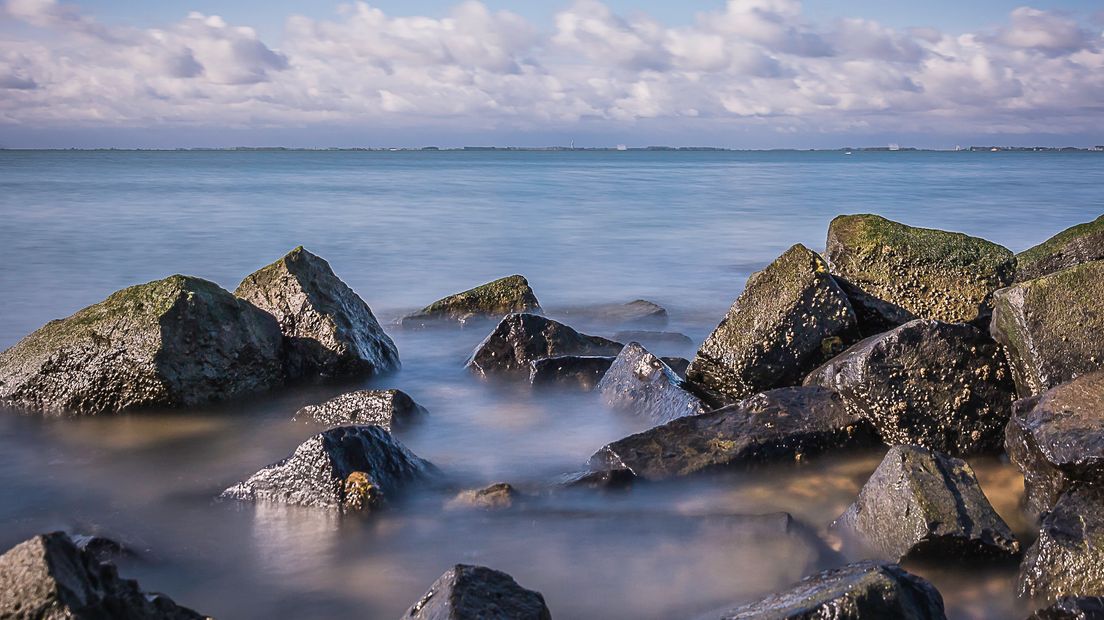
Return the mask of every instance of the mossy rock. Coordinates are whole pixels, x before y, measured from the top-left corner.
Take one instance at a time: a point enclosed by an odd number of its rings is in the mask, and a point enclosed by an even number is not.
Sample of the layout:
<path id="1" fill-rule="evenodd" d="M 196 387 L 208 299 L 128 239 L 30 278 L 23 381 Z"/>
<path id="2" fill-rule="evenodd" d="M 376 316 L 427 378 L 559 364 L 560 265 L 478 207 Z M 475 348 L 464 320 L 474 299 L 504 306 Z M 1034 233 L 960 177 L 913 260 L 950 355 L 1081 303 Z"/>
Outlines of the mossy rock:
<path id="1" fill-rule="evenodd" d="M 1015 258 L 1010 250 L 994 243 L 960 233 L 907 226 L 876 215 L 863 214 L 839 216 L 829 226 L 826 253 L 833 272 L 867 293 L 903 308 L 917 317 L 952 322 L 984 321 L 989 315 L 991 293 L 1013 281 Z"/>
<path id="2" fill-rule="evenodd" d="M 1040 244 L 1022 252 L 1016 256 L 1016 282 L 1024 281 L 1036 278 L 1080 264 L 1104 258 L 1104 215 L 1092 221 L 1077 225 L 1063 231 Z"/>
<path id="3" fill-rule="evenodd" d="M 283 382 L 282 361 L 283 340 L 274 318 L 210 282 L 189 276 L 175 275 L 164 279 L 123 289 L 65 319 L 52 321 L 0 354 L 0 399 L 32 410 L 86 414 L 107 413 L 139 408 L 189 406 L 242 396 L 274 388 Z"/>
<path id="4" fill-rule="evenodd" d="M 423 327 L 431 324 L 450 323 L 462 324 L 474 318 L 497 319 L 508 314 L 524 312 L 537 313 L 541 311 L 540 304 L 525 278 L 520 275 L 511 275 L 444 298 L 436 301 L 414 314 L 404 317 L 401 322 L 404 327 Z"/>

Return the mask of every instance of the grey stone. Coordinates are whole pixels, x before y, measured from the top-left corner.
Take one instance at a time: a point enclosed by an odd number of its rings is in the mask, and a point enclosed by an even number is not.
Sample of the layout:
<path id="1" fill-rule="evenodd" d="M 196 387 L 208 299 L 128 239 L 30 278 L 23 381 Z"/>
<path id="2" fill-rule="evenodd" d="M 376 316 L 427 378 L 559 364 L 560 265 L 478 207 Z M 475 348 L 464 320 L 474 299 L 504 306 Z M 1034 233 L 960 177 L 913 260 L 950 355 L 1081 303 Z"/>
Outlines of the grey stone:
<path id="1" fill-rule="evenodd" d="M 427 415 L 427 411 L 404 392 L 394 389 L 388 390 L 362 390 L 345 393 L 319 404 L 307 406 L 298 410 L 294 417 L 295 420 L 316 422 L 330 426 L 357 425 L 377 425 L 389 431 L 410 425 Z"/>
<path id="2" fill-rule="evenodd" d="M 512 275 L 481 285 L 469 290 L 446 297 L 433 303 L 414 314 L 402 318 L 401 323 L 404 327 L 422 327 L 444 323 L 454 323 L 462 325 L 474 319 L 498 319 L 510 313 L 539 313 L 541 309 L 539 302 L 526 279 L 520 275 Z"/>
<path id="3" fill-rule="evenodd" d="M 510 575 L 487 567 L 457 564 L 435 581 L 425 595 L 404 614 L 403 619 L 408 620 L 551 620 L 551 616 L 541 593 L 521 587 Z"/>
<path id="4" fill-rule="evenodd" d="M 623 345 L 603 338 L 582 334 L 566 325 L 541 316 L 530 314 L 512 314 L 505 317 L 496 327 L 477 347 L 467 362 L 467 366 L 472 372 L 485 377 L 497 374 L 508 376 L 528 376 L 531 370 L 530 362 L 544 358 L 567 355 L 588 356 L 603 356 L 618 355 Z"/>
<path id="5" fill-rule="evenodd" d="M 1063 596 L 1104 596 L 1104 510 L 1104 489 L 1083 483 L 1078 483 L 1071 486 L 1059 499 L 1043 519 L 1037 540 L 1025 553 L 1020 569 L 1018 591 L 1023 596 L 1050 601 Z"/>
<path id="6" fill-rule="evenodd" d="M 659 358 L 653 355 L 637 343 L 633 342 L 625 346 L 596 387 L 606 405 L 642 417 L 660 425 L 680 417 L 703 413 L 707 408 L 697 396 L 690 392 L 682 379 Z"/>

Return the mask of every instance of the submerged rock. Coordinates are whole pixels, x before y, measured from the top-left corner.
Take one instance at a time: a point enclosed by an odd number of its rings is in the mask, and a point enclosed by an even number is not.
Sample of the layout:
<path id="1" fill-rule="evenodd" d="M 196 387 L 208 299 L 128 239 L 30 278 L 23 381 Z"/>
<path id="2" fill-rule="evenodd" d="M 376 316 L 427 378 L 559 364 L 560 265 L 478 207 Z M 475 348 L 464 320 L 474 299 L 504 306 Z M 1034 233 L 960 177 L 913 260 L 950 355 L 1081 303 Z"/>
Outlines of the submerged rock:
<path id="1" fill-rule="evenodd" d="M 398 350 L 379 324 L 368 305 L 351 289 L 336 276 L 327 262 L 300 246 L 275 262 L 246 277 L 235 291 L 235 295 L 274 315 L 288 343 L 287 367 L 289 376 L 296 378 L 320 375 L 326 377 L 363 376 L 392 371 L 399 367 Z"/>
<path id="2" fill-rule="evenodd" d="M 591 470 L 627 469 L 637 477 L 648 480 L 656 480 L 733 467 L 748 467 L 764 463 L 801 460 L 828 450 L 842 450 L 873 445 L 877 442 L 868 422 L 848 412 L 839 397 L 831 390 L 815 387 L 794 387 L 768 391 L 723 408 L 698 415 L 680 418 L 668 423 L 608 444 L 590 458 Z"/>
<path id="3" fill-rule="evenodd" d="M 199 620 L 206 616 L 179 605 L 164 595 L 142 592 L 135 581 L 119 577 L 115 565 L 102 563 L 89 553 L 81 550 L 62 532 L 36 536 L 15 546 L 0 557 L 0 618 L 59 619 L 64 618 L 95 619 L 124 618 L 132 620 Z"/>
<path id="4" fill-rule="evenodd" d="M 613 333 L 614 340 L 625 342 L 635 341 L 649 347 L 661 348 L 665 347 L 684 349 L 693 346 L 693 341 L 686 335 L 678 332 L 635 330 L 624 330 Z"/>
<path id="5" fill-rule="evenodd" d="M 1040 244 L 1022 252 L 1016 256 L 1016 281 L 1024 281 L 1033 279 L 1077 265 L 1097 260 L 1104 259 L 1104 215 L 1092 221 L 1077 225 L 1063 231 Z"/>
<path id="6" fill-rule="evenodd" d="M 856 551 L 874 554 L 862 556 L 897 562 L 907 559 L 962 559 L 966 560 L 1009 559 L 1019 554 L 1019 544 L 1007 525 L 994 510 L 982 491 L 972 469 L 966 462 L 916 446 L 894 446 L 887 454 L 861 490 L 857 499 L 831 526 Z"/>
<path id="7" fill-rule="evenodd" d="M 1023 596 L 1048 600 L 1063 596 L 1104 596 L 1104 510 L 1104 489 L 1078 482 L 1065 492 L 1043 519 L 1038 539 L 1025 553 L 1019 576 L 1019 593 Z"/>
<path id="8" fill-rule="evenodd" d="M 467 363 L 469 370 L 486 377 L 494 374 L 511 375 L 529 375 L 531 361 L 544 358 L 567 355 L 584 356 L 611 356 L 619 353 L 623 345 L 603 338 L 582 334 L 562 323 L 533 314 L 512 314 L 505 317 L 492 332 L 479 344 Z"/>
<path id="9" fill-rule="evenodd" d="M 511 275 L 438 300 L 414 314 L 401 318 L 401 324 L 405 327 L 422 327 L 438 323 L 457 323 L 462 325 L 473 318 L 498 319 L 507 314 L 528 312 L 538 314 L 541 310 L 539 302 L 526 279 L 520 275 Z"/>
<path id="10" fill-rule="evenodd" d="M 1104 298 L 1099 293 L 1104 281 L 1104 261 L 1080 265 L 1000 290 L 994 296 L 994 309 L 991 330 L 993 338 L 1003 345 L 1007 353 L 1019 394 L 1024 397 L 1038 394 L 1087 372 L 1100 369 L 1104 360 L 1104 339 L 1098 336 L 1104 329 Z"/>
<path id="11" fill-rule="evenodd" d="M 281 356 L 283 341 L 274 318 L 206 280 L 177 274 L 168 278 L 124 289 L 66 319 L 51 321 L 0 355 L 0 399 L 16 406 L 44 412 L 95 414 L 142 408 L 191 406 L 239 397 L 271 389 L 282 384 Z"/>
<path id="12" fill-rule="evenodd" d="M 662 424 L 681 417 L 703 413 L 707 408 L 698 397 L 689 391 L 681 378 L 660 359 L 653 355 L 637 343 L 633 342 L 625 346 L 602 378 L 596 389 L 608 406 L 645 418 L 655 423 Z"/>
<path id="13" fill-rule="evenodd" d="M 954 322 L 973 322 L 988 317 L 992 292 L 1011 283 L 1014 274 L 1015 262 L 1013 252 L 1001 246 L 966 234 L 907 226 L 876 215 L 863 214 L 839 216 L 829 226 L 826 253 L 833 272 L 869 294 L 905 309 L 920 318 Z"/>
<path id="14" fill-rule="evenodd" d="M 881 299 L 864 291 L 860 288 L 841 277 L 837 276 L 833 278 L 846 295 L 856 315 L 861 337 L 869 337 L 895 328 L 917 318 L 913 313 L 895 304 Z"/>
<path id="15" fill-rule="evenodd" d="M 551 616 L 541 593 L 521 587 L 510 575 L 487 567 L 457 564 L 435 581 L 425 595 L 407 611 L 403 618 L 407 620 L 550 620 Z"/>
<path id="16" fill-rule="evenodd" d="M 468 509 L 499 510 L 511 508 L 515 502 L 520 500 L 520 495 L 513 486 L 507 483 L 497 483 L 481 489 L 467 490 L 460 493 L 446 504 L 446 509 Z"/>
<path id="17" fill-rule="evenodd" d="M 730 402 L 764 390 L 798 384 L 807 372 L 832 356 L 857 337 L 856 318 L 844 293 L 828 273 L 827 266 L 820 256 L 799 244 L 794 246 L 763 270 L 750 276 L 744 291 L 731 307 L 724 319 L 700 347 L 687 372 L 687 380 Z"/>
<path id="18" fill-rule="evenodd" d="M 805 385 L 819 385 L 837 390 L 851 411 L 870 420 L 885 443 L 892 445 L 916 444 L 956 456 L 998 451 L 1002 443 L 1002 432 L 1010 414 L 1013 392 L 1011 378 L 999 348 L 976 329 L 968 325 L 918 319 L 886 333 L 864 339 L 810 374 L 805 381 Z"/>
<path id="19" fill-rule="evenodd" d="M 859 562 L 812 575 L 785 591 L 770 595 L 760 600 L 717 613 L 703 616 L 698 620 L 807 620 L 820 619 L 845 620 L 876 620 L 884 618 L 897 618 L 909 620 L 944 620 L 945 615 L 942 597 L 929 582 L 904 570 L 893 564 L 870 562 Z"/>
<path id="20" fill-rule="evenodd" d="M 564 488 L 580 488 L 595 489 L 605 491 L 622 491 L 631 488 L 636 481 L 636 476 L 629 470 L 625 468 L 616 468 L 594 471 L 583 471 L 565 475 L 560 481 L 560 486 Z"/>
<path id="21" fill-rule="evenodd" d="M 298 410 L 294 417 L 295 420 L 310 420 L 330 426 L 357 425 L 374 425 L 382 427 L 388 431 L 408 425 L 427 415 L 427 411 L 404 392 L 394 389 L 388 390 L 363 390 L 346 393 L 316 405 L 307 406 Z"/>
<path id="22" fill-rule="evenodd" d="M 1038 610 L 1031 615 L 1027 620 L 1104 620 L 1104 597 L 1062 597 L 1048 607 Z"/>
<path id="23" fill-rule="evenodd" d="M 562 313 L 567 317 L 573 319 L 577 318 L 588 324 L 592 323 L 618 327 L 664 327 L 668 322 L 668 313 L 664 308 L 652 302 L 642 299 L 638 299 L 627 303 L 617 304 L 602 304 L 590 306 L 565 309 Z"/>
<path id="24" fill-rule="evenodd" d="M 567 355 L 539 359 L 530 362 L 530 383 L 534 386 L 546 387 L 551 386 L 569 387 L 590 391 L 595 387 L 612 364 L 616 357 L 610 356 L 587 356 Z"/>
<path id="25" fill-rule="evenodd" d="M 292 455 L 261 470 L 222 493 L 221 498 L 251 501 L 266 501 L 305 506 L 354 511 L 372 511 L 402 492 L 409 484 L 436 474 L 437 470 L 432 464 L 416 456 L 379 426 L 342 426 L 325 431 L 309 439 L 296 448 Z"/>

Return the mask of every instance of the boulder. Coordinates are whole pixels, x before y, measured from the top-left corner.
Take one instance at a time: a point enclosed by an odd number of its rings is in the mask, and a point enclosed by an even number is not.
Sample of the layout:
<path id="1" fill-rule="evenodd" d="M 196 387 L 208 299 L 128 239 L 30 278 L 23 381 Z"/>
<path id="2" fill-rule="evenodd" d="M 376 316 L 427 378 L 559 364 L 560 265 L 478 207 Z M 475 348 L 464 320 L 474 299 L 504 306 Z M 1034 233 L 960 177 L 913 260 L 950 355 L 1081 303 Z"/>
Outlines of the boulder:
<path id="1" fill-rule="evenodd" d="M 1077 265 L 1097 260 L 1104 259 L 1104 215 L 1092 221 L 1076 225 L 1061 232 L 1040 244 L 1016 255 L 1016 281 L 1024 281 L 1033 279 Z"/>
<path id="2" fill-rule="evenodd" d="M 463 325 L 470 320 L 478 318 L 491 319 L 498 319 L 507 314 L 516 313 L 539 313 L 542 309 L 533 291 L 524 277 L 520 275 L 511 275 L 438 300 L 416 313 L 402 318 L 401 323 L 403 327 L 423 327 L 436 324 L 453 323 Z"/>
<path id="3" fill-rule="evenodd" d="M 510 575 L 487 567 L 457 564 L 437 579 L 423 597 L 409 609 L 403 617 L 406 620 L 551 620 L 551 615 L 540 592 L 523 588 Z"/>
<path id="4" fill-rule="evenodd" d="M 287 370 L 292 378 L 314 377 L 345 377 L 366 376 L 396 370 L 399 366 L 398 350 L 379 324 L 368 305 L 351 289 L 336 276 L 327 262 L 299 246 L 282 258 L 246 277 L 235 291 L 235 295 L 274 315 L 288 343 Z"/>
<path id="5" fill-rule="evenodd" d="M 477 347 L 467 362 L 467 367 L 473 372 L 485 377 L 497 374 L 509 376 L 527 375 L 531 372 L 530 363 L 535 360 L 550 357 L 567 355 L 588 356 L 613 356 L 619 353 L 623 345 L 604 338 L 582 334 L 559 322 L 537 315 L 521 313 L 506 316 L 497 326 Z"/>
<path id="6" fill-rule="evenodd" d="M 587 324 L 621 327 L 629 328 L 662 327 L 667 325 L 669 319 L 666 309 L 652 302 L 640 299 L 625 303 L 602 304 L 565 309 L 562 314 L 573 320 L 578 319 Z"/>
<path id="7" fill-rule="evenodd" d="M 587 470 L 564 475 L 560 481 L 560 487 L 568 489 L 582 488 L 605 491 L 623 491 L 631 488 L 636 481 L 636 476 L 629 470 L 625 468 L 595 470 Z"/>
<path id="8" fill-rule="evenodd" d="M 530 383 L 537 387 L 557 386 L 574 388 L 589 391 L 595 387 L 612 364 L 615 356 L 587 356 L 567 355 L 538 359 L 530 362 Z"/>
<path id="9" fill-rule="evenodd" d="M 377 425 L 389 431 L 409 425 L 427 415 L 427 411 L 404 392 L 394 389 L 388 390 L 363 390 L 346 393 L 316 405 L 307 406 L 298 410 L 293 419 L 300 421 L 312 421 L 330 426 L 361 425 Z"/>
<path id="10" fill-rule="evenodd" d="M 0 557 L 0 617 L 7 619 L 93 619 L 124 618 L 130 620 L 198 620 L 206 617 L 190 609 L 180 606 L 164 595 L 143 592 L 135 581 L 121 578 L 113 564 L 100 562 L 88 552 L 80 550 L 62 531 L 36 536 L 15 546 Z"/>
<path id="11" fill-rule="evenodd" d="M 833 273 L 869 294 L 905 309 L 917 317 L 952 322 L 984 321 L 989 313 L 991 293 L 1013 281 L 1015 258 L 1010 250 L 982 239 L 958 233 L 907 226 L 876 215 L 840 215 L 829 225 L 826 252 Z"/>
<path id="12" fill-rule="evenodd" d="M 342 426 L 325 431 L 300 444 L 290 456 L 257 472 L 247 479 L 227 489 L 221 494 L 221 498 L 249 501 L 264 501 L 348 511 L 372 511 L 403 492 L 411 483 L 434 476 L 438 471 L 432 464 L 416 456 L 379 426 Z"/>
<path id="13" fill-rule="evenodd" d="M 837 276 L 833 278 L 846 295 L 856 315 L 859 333 L 863 337 L 869 337 L 895 328 L 917 318 L 913 313 L 897 305 L 878 298 L 864 291 L 844 278 Z"/>
<path id="14" fill-rule="evenodd" d="M 96 414 L 143 408 L 193 406 L 258 393 L 283 384 L 281 361 L 283 342 L 276 322 L 270 315 L 237 298 L 209 281 L 177 274 L 169 278 L 123 289 L 67 318 L 50 322 L 0 354 L 0 402 L 42 412 Z"/>
<path id="15" fill-rule="evenodd" d="M 861 490 L 857 500 L 830 526 L 858 556 L 897 562 L 907 559 L 948 560 L 1005 560 L 1018 556 L 1020 545 L 1007 525 L 994 510 L 981 489 L 973 471 L 965 461 L 916 446 L 894 446 L 887 454 Z"/>
<path id="16" fill-rule="evenodd" d="M 1080 265 L 1000 290 L 994 296 L 994 307 L 991 334 L 1005 349 L 1020 396 L 1024 397 L 1038 394 L 1087 372 L 1099 369 L 1104 361 L 1104 339 L 1097 337 L 1104 329 L 1104 297 L 1096 295 L 1104 283 L 1104 260 Z"/>
<path id="17" fill-rule="evenodd" d="M 1104 596 L 1104 511 L 1100 510 L 1104 502 L 1104 489 L 1083 483 L 1077 483 L 1063 494 L 1043 519 L 1038 539 L 1025 553 L 1020 568 L 1018 588 L 1020 595 L 1038 599 L 1050 600 L 1062 596 Z"/>
<path id="18" fill-rule="evenodd" d="M 613 333 L 614 340 L 625 342 L 635 341 L 649 347 L 658 348 L 670 348 L 685 349 L 693 346 L 693 340 L 684 334 L 676 332 L 640 330 L 623 330 Z"/>
<path id="19" fill-rule="evenodd" d="M 836 451 L 874 445 L 877 441 L 868 422 L 848 412 L 839 397 L 831 390 L 815 387 L 794 387 L 768 391 L 723 408 L 698 415 L 680 418 L 668 423 L 608 444 L 590 458 L 590 468 L 594 471 L 625 469 L 644 480 L 657 480 L 728 468 L 745 468 L 769 462 L 797 461 L 830 450 Z"/>
<path id="20" fill-rule="evenodd" d="M 690 363 L 690 361 L 681 357 L 669 357 L 665 356 L 660 358 L 673 372 L 680 378 L 685 380 Z"/>
<path id="21" fill-rule="evenodd" d="M 480 489 L 466 490 L 459 493 L 445 505 L 449 510 L 464 509 L 498 510 L 511 508 L 521 497 L 514 487 L 507 483 L 497 483 Z"/>
<path id="22" fill-rule="evenodd" d="M 1045 608 L 1036 611 L 1026 620 L 1104 620 L 1104 597 L 1061 597 L 1051 605 Z"/>
<path id="23" fill-rule="evenodd" d="M 723 320 L 700 347 L 687 372 L 687 380 L 717 395 L 720 400 L 733 401 L 766 390 L 798 384 L 809 371 L 838 352 L 857 337 L 856 318 L 846 296 L 829 274 L 826 265 L 820 256 L 799 244 L 792 247 L 763 270 L 750 276 L 744 291 L 732 306 Z"/>
<path id="24" fill-rule="evenodd" d="M 697 396 L 690 392 L 682 379 L 660 359 L 653 355 L 637 343 L 633 342 L 624 347 L 596 387 L 606 405 L 646 419 L 656 424 L 662 424 L 681 417 L 703 413 L 707 408 Z"/>
<path id="25" fill-rule="evenodd" d="M 1010 375 L 999 347 L 973 326 L 918 319 L 885 333 L 862 340 L 809 375 L 805 385 L 819 385 L 837 390 L 851 412 L 869 419 L 885 443 L 892 445 L 915 444 L 957 456 L 999 451 L 1004 427 L 1009 417 L 1014 391 Z"/>
<path id="26" fill-rule="evenodd" d="M 760 600 L 723 611 L 702 616 L 699 620 L 807 620 L 820 619 L 845 620 L 878 620 L 884 618 L 898 618 L 904 620 L 944 620 L 945 615 L 942 597 L 930 583 L 892 564 L 864 561 L 829 570 L 807 577 L 788 590 L 770 595 Z"/>

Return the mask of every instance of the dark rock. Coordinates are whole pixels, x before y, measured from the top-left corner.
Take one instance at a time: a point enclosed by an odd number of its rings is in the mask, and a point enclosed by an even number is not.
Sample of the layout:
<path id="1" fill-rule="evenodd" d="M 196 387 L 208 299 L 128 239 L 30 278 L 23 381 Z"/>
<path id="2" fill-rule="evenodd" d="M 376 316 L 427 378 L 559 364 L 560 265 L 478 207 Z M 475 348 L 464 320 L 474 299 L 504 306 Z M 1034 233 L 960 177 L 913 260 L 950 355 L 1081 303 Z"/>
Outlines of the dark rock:
<path id="1" fill-rule="evenodd" d="M 403 617 L 407 620 L 551 620 L 551 615 L 540 592 L 524 589 L 508 574 L 485 567 L 458 564 L 438 578 L 422 598 L 409 609 Z"/>
<path id="2" fill-rule="evenodd" d="M 34 537 L 17 545 L 0 556 L 0 619 L 58 619 L 62 618 L 95 619 L 124 618 L 130 620 L 188 620 L 205 618 L 201 614 L 180 606 L 164 595 L 142 592 L 136 581 L 120 578 L 114 565 L 101 562 L 87 552 L 80 550 L 64 533 L 57 532 Z"/>
<path id="3" fill-rule="evenodd" d="M 267 501 L 297 505 L 353 511 L 371 511 L 404 491 L 405 487 L 413 482 L 433 476 L 438 471 L 432 464 L 416 456 L 379 426 L 344 426 L 330 429 L 311 438 L 296 448 L 292 455 L 263 469 L 222 493 L 222 498 L 252 501 Z"/>
<path id="4" fill-rule="evenodd" d="M 915 446 L 896 446 L 891 448 L 864 486 L 855 502 L 831 526 L 850 547 L 869 557 L 897 562 L 907 559 L 958 559 L 969 560 L 1008 559 L 1018 556 L 1020 550 L 1018 542 L 1007 525 L 994 510 L 982 491 L 972 469 L 965 461 Z"/>
<path id="5" fill-rule="evenodd" d="M 1038 610 L 1031 615 L 1027 620 L 1104 620 L 1104 597 L 1062 597 L 1048 607 Z"/>
<path id="6" fill-rule="evenodd" d="M 1087 263 L 1000 290 L 994 296 L 994 309 L 991 330 L 993 337 L 1004 346 L 1020 396 L 1024 397 L 1038 394 L 1087 372 L 1100 369 L 1104 360 L 1104 340 L 1098 336 L 1104 331 L 1104 297 L 1098 294 L 1104 282 L 1104 261 Z"/>
<path id="7" fill-rule="evenodd" d="M 636 481 L 636 477 L 630 470 L 623 468 L 594 471 L 584 471 L 566 475 L 561 481 L 561 485 L 565 488 L 584 488 L 608 491 L 621 491 L 631 488 Z"/>
<path id="8" fill-rule="evenodd" d="M 896 618 L 908 620 L 944 620 L 945 615 L 942 597 L 928 581 L 904 571 L 898 565 L 865 561 L 825 571 L 806 578 L 788 590 L 770 595 L 760 600 L 724 611 L 702 616 L 699 620 L 815 620 L 820 619 L 843 620 L 876 620 L 886 618 Z"/>
<path id="9" fill-rule="evenodd" d="M 663 362 L 682 379 L 685 379 L 691 361 L 680 357 L 661 357 Z"/>
<path id="10" fill-rule="evenodd" d="M 612 364 L 615 358 L 611 356 L 588 356 L 566 355 L 539 359 L 530 362 L 530 383 L 535 386 L 545 387 L 550 386 L 570 387 L 590 391 L 595 387 Z"/>
<path id="11" fill-rule="evenodd" d="M 602 304 L 583 307 L 569 308 L 562 311 L 563 315 L 571 319 L 578 319 L 588 324 L 622 327 L 662 327 L 668 324 L 668 313 L 663 307 L 646 300 L 638 299 L 627 303 L 619 304 Z"/>
<path id="12" fill-rule="evenodd" d="M 831 222 L 828 233 L 826 253 L 833 272 L 869 294 L 901 307 L 920 318 L 954 322 L 984 322 L 989 313 L 992 292 L 1010 283 L 1014 275 L 1015 261 L 1013 253 L 1005 247 L 965 234 L 907 226 L 872 214 L 839 216 Z"/>
<path id="13" fill-rule="evenodd" d="M 496 320 L 507 314 L 528 312 L 538 314 L 542 309 L 533 291 L 524 277 L 520 275 L 512 275 L 481 285 L 469 290 L 446 297 L 433 303 L 414 314 L 401 318 L 401 324 L 405 327 L 421 327 L 441 323 L 457 323 L 462 325 L 472 319 L 479 318 Z"/>
<path id="14" fill-rule="evenodd" d="M 632 341 L 639 342 L 649 347 L 657 348 L 668 347 L 687 348 L 693 346 L 693 342 L 688 336 L 677 332 L 637 330 L 626 330 L 613 333 L 614 339 L 621 342 L 628 342 Z"/>
<path id="15" fill-rule="evenodd" d="M 581 334 L 570 327 L 547 318 L 531 314 L 512 314 L 505 317 L 492 332 L 478 346 L 467 363 L 467 367 L 474 372 L 483 376 L 496 374 L 509 375 L 527 375 L 530 371 L 530 362 L 547 357 L 570 355 L 583 356 L 603 356 L 618 355 L 623 345 L 603 338 Z"/>
<path id="16" fill-rule="evenodd" d="M 685 416 L 703 413 L 707 408 L 700 399 L 689 391 L 681 378 L 660 359 L 650 353 L 637 343 L 633 342 L 625 346 L 596 387 L 606 405 L 661 424 Z"/>
<path id="17" fill-rule="evenodd" d="M 281 355 L 283 342 L 274 318 L 206 280 L 177 275 L 118 291 L 99 304 L 87 307 L 66 319 L 51 321 L 0 355 L 0 399 L 13 405 L 43 412 L 95 414 L 143 408 L 189 406 L 240 397 L 274 388 L 282 383 Z"/>
<path id="18" fill-rule="evenodd" d="M 447 503 L 446 508 L 451 509 L 469 509 L 498 510 L 511 508 L 521 497 L 514 487 L 507 483 L 496 483 L 484 488 L 463 491 Z"/>
<path id="19" fill-rule="evenodd" d="M 744 291 L 731 307 L 724 319 L 700 347 L 687 372 L 687 379 L 724 400 L 731 401 L 765 390 L 798 384 L 807 372 L 834 355 L 857 337 L 856 318 L 844 293 L 828 273 L 827 266 L 820 256 L 799 244 L 794 246 L 763 270 L 750 276 Z"/>
<path id="20" fill-rule="evenodd" d="M 1063 596 L 1104 596 L 1104 509 L 1104 489 L 1083 483 L 1077 483 L 1064 493 L 1043 519 L 1038 539 L 1025 553 L 1019 576 L 1019 593 L 1023 596 L 1048 600 Z"/>
<path id="21" fill-rule="evenodd" d="M 1024 281 L 1033 279 L 1077 265 L 1097 260 L 1104 259 L 1104 215 L 1092 221 L 1077 225 L 1063 231 L 1048 240 L 1021 253 L 1016 256 L 1016 281 Z"/>
<path id="22" fill-rule="evenodd" d="M 288 341 L 287 367 L 289 376 L 295 378 L 315 376 L 331 377 L 364 376 L 391 371 L 399 367 L 398 350 L 379 324 L 368 305 L 351 289 L 335 275 L 328 263 L 300 246 L 282 258 L 246 277 L 235 291 L 235 295 L 274 315 Z"/>
<path id="23" fill-rule="evenodd" d="M 849 410 L 870 420 L 885 443 L 892 445 L 916 444 L 956 456 L 998 451 L 1002 443 L 1002 431 L 1009 417 L 1013 395 L 1011 377 L 999 348 L 980 331 L 968 325 L 918 319 L 886 333 L 864 339 L 809 375 L 804 384 L 828 387 L 839 392 Z"/>
<path id="24" fill-rule="evenodd" d="M 795 387 L 768 391 L 723 408 L 699 415 L 682 418 L 608 444 L 590 458 L 591 470 L 627 469 L 641 479 L 655 480 L 732 467 L 748 467 L 763 463 L 800 460 L 830 450 L 842 450 L 873 445 L 877 441 L 866 421 L 847 412 L 838 396 L 830 390 L 814 387 Z"/>
<path id="25" fill-rule="evenodd" d="M 72 543 L 80 550 L 101 562 L 107 562 L 122 558 L 132 557 L 135 555 L 133 551 L 119 542 L 103 536 L 93 535 L 72 534 L 68 536 Z"/>
<path id="26" fill-rule="evenodd" d="M 404 427 L 426 416 L 428 412 L 408 395 L 400 390 L 363 390 L 346 393 L 316 405 L 307 406 L 298 410 L 294 417 L 295 420 L 309 420 L 330 426 L 357 425 L 376 425 L 388 430 Z"/>
<path id="27" fill-rule="evenodd" d="M 917 318 L 913 313 L 897 305 L 878 298 L 864 291 L 844 278 L 838 276 L 833 278 L 847 296 L 852 308 L 856 314 L 859 332 L 862 337 L 869 337 L 895 328 Z"/>

